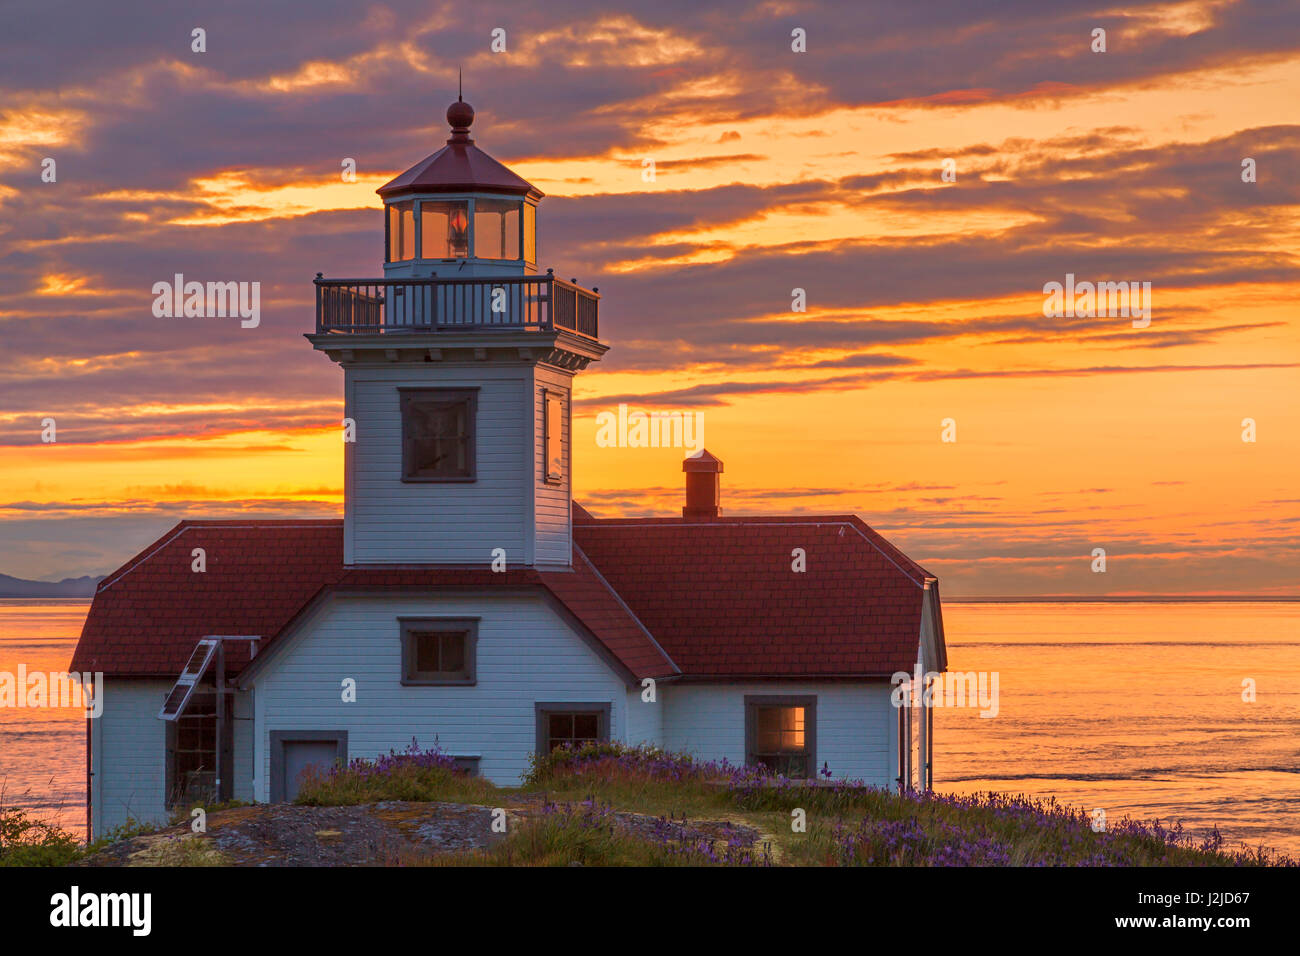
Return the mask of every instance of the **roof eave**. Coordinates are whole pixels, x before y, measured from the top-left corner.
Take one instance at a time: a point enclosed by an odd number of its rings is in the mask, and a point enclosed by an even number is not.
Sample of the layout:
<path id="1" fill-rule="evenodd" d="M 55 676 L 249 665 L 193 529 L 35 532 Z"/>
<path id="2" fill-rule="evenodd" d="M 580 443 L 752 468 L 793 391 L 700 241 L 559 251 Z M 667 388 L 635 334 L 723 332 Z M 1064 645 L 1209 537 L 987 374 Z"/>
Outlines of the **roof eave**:
<path id="1" fill-rule="evenodd" d="M 375 191 L 386 201 L 404 196 L 444 194 L 487 193 L 514 196 L 531 199 L 535 202 L 546 195 L 531 184 L 526 189 L 502 185 L 475 183 L 450 183 L 428 184 L 411 183 L 394 185 L 391 183 Z"/>

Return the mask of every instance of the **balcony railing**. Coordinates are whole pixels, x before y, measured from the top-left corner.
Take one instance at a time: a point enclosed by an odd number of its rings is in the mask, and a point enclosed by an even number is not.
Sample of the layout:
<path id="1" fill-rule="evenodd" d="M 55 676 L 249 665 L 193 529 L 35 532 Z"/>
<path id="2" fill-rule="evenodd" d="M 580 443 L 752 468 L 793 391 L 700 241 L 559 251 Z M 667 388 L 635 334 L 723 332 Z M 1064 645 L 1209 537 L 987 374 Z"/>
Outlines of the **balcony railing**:
<path id="1" fill-rule="evenodd" d="M 598 337 L 598 294 L 558 278 L 549 272 L 545 275 L 484 278 L 334 279 L 316 278 L 316 333 L 407 333 L 415 331 L 451 331 L 469 329 L 497 329 L 519 331 L 548 331 L 561 328 L 594 338 Z"/>

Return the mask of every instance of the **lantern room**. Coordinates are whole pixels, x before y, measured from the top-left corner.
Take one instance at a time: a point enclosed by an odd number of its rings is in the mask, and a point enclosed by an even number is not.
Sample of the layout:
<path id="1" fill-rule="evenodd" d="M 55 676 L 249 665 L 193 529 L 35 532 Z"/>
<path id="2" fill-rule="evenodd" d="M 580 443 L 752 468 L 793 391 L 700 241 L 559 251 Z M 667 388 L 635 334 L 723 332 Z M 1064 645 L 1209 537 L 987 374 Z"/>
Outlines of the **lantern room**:
<path id="1" fill-rule="evenodd" d="M 452 133 L 445 146 L 377 190 L 385 205 L 385 278 L 459 278 L 520 276 L 537 272 L 536 210 L 543 193 L 475 146 L 469 134 L 475 111 L 460 98 L 446 110 Z"/>

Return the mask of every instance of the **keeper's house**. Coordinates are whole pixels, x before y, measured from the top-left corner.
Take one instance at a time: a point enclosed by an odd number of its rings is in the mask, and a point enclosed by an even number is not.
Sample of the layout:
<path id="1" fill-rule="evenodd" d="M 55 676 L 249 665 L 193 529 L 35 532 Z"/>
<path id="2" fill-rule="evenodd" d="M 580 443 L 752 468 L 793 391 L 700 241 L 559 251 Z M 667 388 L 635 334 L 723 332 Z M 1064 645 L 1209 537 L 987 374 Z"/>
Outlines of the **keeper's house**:
<path id="1" fill-rule="evenodd" d="M 316 281 L 316 330 L 307 340 L 343 368 L 347 418 L 355 423 L 355 440 L 346 444 L 343 520 L 184 521 L 108 577 L 98 588 L 70 669 L 105 673 L 103 716 L 89 722 L 88 791 L 92 834 L 100 835 L 128 820 L 158 821 L 176 804 L 194 799 L 289 800 L 306 766 L 436 743 L 474 771 L 501 784 L 517 783 L 531 752 L 592 739 L 650 743 L 712 759 L 765 764 L 791 775 L 854 777 L 886 788 L 928 785 L 933 732 L 922 708 L 892 706 L 891 675 L 946 668 L 938 582 L 855 516 L 722 517 L 718 500 L 722 462 L 706 452 L 686 460 L 686 502 L 680 517 L 596 519 L 571 500 L 571 387 L 575 374 L 603 355 L 596 293 L 536 268 L 537 190 L 472 144 L 470 105 L 457 101 L 447 110 L 452 133 L 447 145 L 380 189 L 386 209 L 384 278 Z"/>

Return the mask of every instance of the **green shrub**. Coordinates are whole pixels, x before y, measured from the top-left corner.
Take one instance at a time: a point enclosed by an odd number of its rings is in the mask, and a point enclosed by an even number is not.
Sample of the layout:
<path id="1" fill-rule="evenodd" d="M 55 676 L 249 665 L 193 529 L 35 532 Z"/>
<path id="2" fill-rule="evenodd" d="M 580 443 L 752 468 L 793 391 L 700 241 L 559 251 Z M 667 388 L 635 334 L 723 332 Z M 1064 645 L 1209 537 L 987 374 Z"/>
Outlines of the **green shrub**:
<path id="1" fill-rule="evenodd" d="M 488 799 L 497 790 L 489 781 L 471 776 L 455 766 L 454 758 L 435 748 L 421 752 L 413 741 L 405 752 L 395 752 L 370 760 L 358 757 L 345 766 L 336 766 L 325 771 L 309 768 L 300 783 L 295 803 L 322 806 L 355 805 L 390 800 L 420 802 L 454 802 L 477 803 Z"/>
<path id="2" fill-rule="evenodd" d="M 64 866 L 76 860 L 81 852 L 80 844 L 73 836 L 54 825 L 31 819 L 23 809 L 0 806 L 0 866 Z"/>

